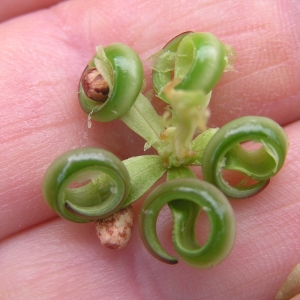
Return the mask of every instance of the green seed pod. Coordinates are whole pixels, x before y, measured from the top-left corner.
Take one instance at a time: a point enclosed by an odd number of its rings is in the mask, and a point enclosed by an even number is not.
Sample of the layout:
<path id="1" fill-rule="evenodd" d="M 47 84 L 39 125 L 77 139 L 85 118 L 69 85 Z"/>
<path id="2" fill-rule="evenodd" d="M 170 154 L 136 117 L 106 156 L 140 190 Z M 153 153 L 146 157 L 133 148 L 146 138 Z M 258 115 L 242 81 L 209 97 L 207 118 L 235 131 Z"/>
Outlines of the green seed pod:
<path id="1" fill-rule="evenodd" d="M 45 173 L 42 185 L 43 197 L 48 204 L 57 214 L 66 219 L 75 222 L 88 222 L 103 218 L 110 215 L 121 208 L 129 193 L 130 185 L 130 178 L 127 170 L 123 163 L 115 156 L 111 153 L 102 149 L 90 148 L 82 148 L 69 151 L 63 154 L 53 161 Z"/>
<path id="2" fill-rule="evenodd" d="M 81 77 L 79 85 L 79 98 L 80 104 L 83 110 L 90 115 L 92 119 L 102 122 L 108 122 L 118 119 L 126 114 L 137 99 L 143 84 L 143 70 L 141 61 L 136 52 L 126 45 L 119 43 L 115 43 L 103 48 L 97 46 L 97 52 L 84 71 Z"/>
<path id="3" fill-rule="evenodd" d="M 281 126 L 274 121 L 266 117 L 248 116 L 231 121 L 218 130 L 209 142 L 204 152 L 202 162 L 202 171 L 205 180 L 217 186 L 225 195 L 235 198 L 242 198 L 251 196 L 261 191 L 268 183 L 271 177 L 277 174 L 283 165 L 286 157 L 288 146 L 288 138 Z M 232 186 L 222 177 L 222 169 L 237 171 L 251 178 L 258 182 L 247 185 L 247 179 L 243 179 L 238 185 Z M 262 144 L 260 148 L 255 150 L 248 150 L 241 146 L 242 142 L 251 141 Z"/>
<path id="4" fill-rule="evenodd" d="M 175 250 L 184 262 L 191 266 L 198 268 L 209 268 L 225 259 L 230 252 L 234 244 L 235 238 L 235 218 L 230 204 L 225 196 L 214 186 L 206 182 L 192 178 L 182 178 L 178 179 L 174 179 L 162 184 L 153 190 L 144 202 L 140 216 L 140 228 L 141 236 L 146 247 L 153 256 L 162 261 L 171 264 L 177 264 L 177 259 L 166 252 L 158 240 L 156 229 L 156 221 L 159 213 L 163 206 L 168 204 L 173 214 L 174 222 L 173 236 L 172 238 Z M 202 246 L 198 244 L 195 235 L 195 226 L 198 215 L 201 210 L 205 210 L 210 222 L 210 233 L 207 242 Z"/>
<path id="5" fill-rule="evenodd" d="M 152 80 L 154 89 L 159 97 L 166 102 L 170 103 L 164 92 L 164 87 L 173 80 L 179 81 L 175 89 L 187 91 L 197 91 L 202 90 L 205 94 L 209 94 L 214 86 L 216 85 L 225 69 L 228 64 L 228 56 L 230 54 L 225 44 L 224 44 L 211 33 L 200 33 L 184 32 L 176 37 L 166 44 L 164 48 L 152 57 L 153 61 L 153 65 Z M 172 77 L 174 73 L 174 80 Z"/>

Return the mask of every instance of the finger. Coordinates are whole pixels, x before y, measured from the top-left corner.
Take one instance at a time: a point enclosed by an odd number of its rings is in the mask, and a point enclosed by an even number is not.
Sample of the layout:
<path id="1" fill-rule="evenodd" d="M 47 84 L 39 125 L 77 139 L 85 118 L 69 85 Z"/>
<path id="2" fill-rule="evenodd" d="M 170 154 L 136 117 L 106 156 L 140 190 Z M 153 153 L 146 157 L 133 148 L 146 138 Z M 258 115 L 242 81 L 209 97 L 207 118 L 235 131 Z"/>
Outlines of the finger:
<path id="1" fill-rule="evenodd" d="M 241 84 L 229 84 L 235 78 L 226 77 L 219 88 L 223 93 L 221 99 L 215 97 L 212 104 L 220 121 L 214 123 L 220 124 L 225 120 L 243 114 L 253 113 L 251 95 L 261 95 L 256 107 L 278 119 L 278 112 L 285 112 L 285 116 L 280 120 L 283 124 L 299 118 L 299 110 L 290 108 L 299 103 L 297 96 L 298 83 L 294 79 L 295 73 L 299 72 L 296 33 L 286 34 L 298 22 L 291 4 L 280 10 L 272 2 L 264 4 L 268 7 L 263 15 L 259 13 L 261 8 L 254 6 L 243 15 L 244 10 L 237 6 L 224 6 L 223 1 L 216 2 L 214 7 L 219 7 L 227 12 L 216 21 L 213 10 L 205 4 L 196 7 L 192 4 L 187 5 L 182 16 L 183 8 L 171 2 L 172 11 L 165 11 L 163 7 L 157 7 L 151 2 L 140 5 L 128 5 L 120 1 L 113 7 L 105 3 L 72 1 L 64 3 L 54 9 L 37 13 L 9 23 L 3 23 L 1 27 L 2 57 L 0 68 L 6 72 L 1 75 L 0 86 L 3 95 L 1 111 L 2 128 L 1 132 L 0 159 L 3 175 L 1 179 L 1 204 L 4 208 L 1 218 L 4 225 L 2 232 L 3 236 L 26 228 L 54 216 L 44 203 L 41 194 L 41 183 L 44 171 L 53 159 L 62 153 L 75 147 L 92 146 L 107 148 L 122 158 L 143 153 L 143 141 L 134 137 L 119 121 L 108 124 L 93 124 L 91 129 L 87 130 L 87 117 L 80 109 L 77 99 L 77 86 L 82 71 L 94 52 L 97 44 L 106 45 L 116 41 L 123 42 L 133 47 L 141 56 L 146 66 L 145 59 L 151 54 L 161 48 L 164 43 L 180 32 L 190 29 L 213 32 L 223 40 L 238 48 L 240 64 L 248 66 L 243 76 L 254 82 L 251 86 L 246 84 L 241 92 Z M 249 49 L 263 39 L 270 40 L 274 32 L 283 37 L 279 44 L 284 44 L 283 51 L 294 40 L 294 48 L 288 47 L 291 56 L 286 67 L 287 71 L 283 75 L 294 80 L 284 79 L 282 85 L 287 86 L 289 91 L 293 91 L 293 95 L 287 94 L 285 90 L 278 88 L 276 105 L 277 111 L 268 108 L 269 94 L 264 92 L 256 78 L 261 73 L 252 74 L 248 69 L 253 65 L 248 63 Z M 268 55 L 258 59 L 264 61 L 266 70 L 277 62 L 278 57 Z M 145 18 L 137 22 L 135 17 L 145 11 L 149 12 Z M 290 13 L 289 19 L 277 15 L 277 11 Z M 273 75 L 272 71 L 269 75 L 270 83 L 278 74 Z M 271 30 L 264 29 L 271 24 L 278 24 Z M 222 97 L 226 97 L 232 101 L 229 106 Z M 292 60 L 294 68 L 288 68 Z M 189 20 L 188 29 L 184 18 Z M 257 28 L 261 30 L 261 34 L 257 35 Z M 241 69 L 237 61 L 236 69 Z M 163 30 L 158 34 L 156 28 Z M 172 31 L 168 28 L 172 22 Z M 154 28 L 148 24 L 157 24 Z M 291 104 L 291 98 L 296 100 Z"/>
<path id="2" fill-rule="evenodd" d="M 21 0 L 16 0 L 12 1 L 8 0 L 2 0 L 1 2 L 0 19 L 0 23 L 7 20 L 17 16 L 31 12 L 37 10 L 45 8 L 47 8 L 58 3 L 62 1 L 63 0 L 45 0 L 41 1 L 37 0 L 29 0 L 25 1 Z"/>
<path id="3" fill-rule="evenodd" d="M 33 292 L 36 299 L 42 298 L 44 294 L 54 295 L 59 299 L 65 298 L 82 299 L 87 292 L 90 298 L 153 299 L 223 299 L 225 294 L 227 299 L 240 300 L 249 300 L 249 289 L 253 299 L 273 299 L 288 272 L 299 260 L 298 250 L 300 245 L 299 228 L 299 191 L 298 179 L 300 172 L 300 166 L 295 163 L 295 158 L 299 156 L 300 141 L 297 137 L 300 127 L 300 121 L 286 128 L 291 140 L 290 154 L 286 166 L 271 182 L 268 188 L 252 199 L 232 201 L 237 220 L 237 240 L 232 252 L 226 260 L 218 266 L 210 270 L 198 270 L 188 267 L 181 262 L 177 265 L 170 266 L 154 259 L 143 246 L 136 227 L 136 217 L 132 240 L 128 247 L 121 251 L 113 251 L 101 247 L 95 233 L 93 224 L 76 224 L 59 219 L 29 230 L 4 241 L 0 248 L 0 263 L 2 267 L 0 275 L 0 290 L 4 291 L 7 299 L 11 294 L 20 295 L 27 299 Z M 170 215 L 165 210 L 158 222 L 158 231 L 165 247 L 172 253 L 171 239 L 172 223 Z M 137 214 L 140 209 L 134 209 Z M 9 284 L 13 279 L 14 285 Z"/>

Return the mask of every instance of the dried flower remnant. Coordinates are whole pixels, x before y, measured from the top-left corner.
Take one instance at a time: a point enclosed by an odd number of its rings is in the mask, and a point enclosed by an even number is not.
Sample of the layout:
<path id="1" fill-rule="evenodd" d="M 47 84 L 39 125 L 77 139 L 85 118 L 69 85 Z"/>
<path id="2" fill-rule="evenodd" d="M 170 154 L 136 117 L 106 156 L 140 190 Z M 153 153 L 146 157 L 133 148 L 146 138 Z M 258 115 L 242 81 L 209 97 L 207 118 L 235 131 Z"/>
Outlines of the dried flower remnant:
<path id="1" fill-rule="evenodd" d="M 106 218 L 102 219 L 96 221 L 96 231 L 99 238 L 101 242 L 101 244 L 108 248 L 113 249 L 119 250 L 126 247 L 131 237 L 131 233 L 132 229 L 134 215 L 133 210 L 131 205 L 123 209 L 116 212 L 110 216 Z"/>
<path id="2" fill-rule="evenodd" d="M 284 283 L 278 292 L 276 296 L 276 300 L 288 300 L 295 299 L 292 297 L 299 296 L 300 294 L 300 263 L 298 263 L 291 272 L 286 279 Z"/>

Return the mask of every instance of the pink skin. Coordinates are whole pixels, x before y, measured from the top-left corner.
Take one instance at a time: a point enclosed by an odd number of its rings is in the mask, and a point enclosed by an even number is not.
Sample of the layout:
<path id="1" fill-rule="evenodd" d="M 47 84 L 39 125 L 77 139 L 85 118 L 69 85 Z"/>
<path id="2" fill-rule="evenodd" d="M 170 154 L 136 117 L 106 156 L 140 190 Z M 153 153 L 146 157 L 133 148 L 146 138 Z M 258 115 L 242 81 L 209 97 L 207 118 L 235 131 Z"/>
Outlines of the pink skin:
<path id="1" fill-rule="evenodd" d="M 32 1 L 32 13 L 14 18 L 0 24 L 0 88 L 1 92 L 0 131 L 0 239 L 0 294 L 3 299 L 249 299 L 272 299 L 290 271 L 300 260 L 300 221 L 299 186 L 300 170 L 300 87 L 299 83 L 300 73 L 300 7 L 298 1 L 232 1 L 214 0 L 206 4 L 189 0 L 184 4 L 174 1 L 130 1 L 118 1 L 74 0 L 65 1 L 48 9 L 39 10 L 41 1 Z M 151 75 L 145 59 L 158 50 L 172 37 L 187 30 L 212 32 L 225 42 L 232 45 L 239 55 L 235 65 L 237 72 L 226 73 L 214 91 L 211 103 L 212 117 L 210 121 L 212 126 L 219 126 L 236 117 L 253 114 L 271 117 L 284 126 L 290 140 L 290 148 L 285 166 L 262 193 L 248 200 L 232 201 L 237 221 L 237 241 L 231 254 L 222 264 L 210 270 L 197 270 L 180 263 L 174 266 L 164 264 L 151 257 L 143 246 L 139 235 L 136 216 L 132 240 L 126 249 L 119 251 L 104 249 L 97 239 L 93 224 L 76 224 L 58 218 L 44 202 L 41 193 L 41 184 L 44 172 L 53 159 L 67 150 L 85 146 L 102 147 L 113 152 L 122 159 L 143 153 L 143 142 L 118 121 L 107 124 L 94 123 L 91 129 L 87 129 L 87 116 L 81 111 L 77 99 L 77 86 L 80 75 L 98 44 L 107 45 L 116 41 L 128 44 L 140 54 L 145 66 L 145 75 L 149 84 Z M 170 233 L 172 228 L 171 216 L 164 211 L 165 219 L 160 218 L 158 225 L 167 248 L 171 249 Z M 15 1 L 14 10 L 1 11 L 3 19 L 28 11 L 24 1 Z M 141 201 L 133 205 L 137 216 L 141 206 Z M 6 6 L 13 1 L 2 1 Z M 44 1 L 46 7 L 52 1 Z"/>
<path id="2" fill-rule="evenodd" d="M 1 0 L 0 21 L 1 22 L 18 16 L 24 14 L 41 9 L 47 8 L 50 6 L 63 1 L 64 0 L 25 0 L 27 1 L 21 0 L 13 0 L 15 1 L 7 0 Z"/>

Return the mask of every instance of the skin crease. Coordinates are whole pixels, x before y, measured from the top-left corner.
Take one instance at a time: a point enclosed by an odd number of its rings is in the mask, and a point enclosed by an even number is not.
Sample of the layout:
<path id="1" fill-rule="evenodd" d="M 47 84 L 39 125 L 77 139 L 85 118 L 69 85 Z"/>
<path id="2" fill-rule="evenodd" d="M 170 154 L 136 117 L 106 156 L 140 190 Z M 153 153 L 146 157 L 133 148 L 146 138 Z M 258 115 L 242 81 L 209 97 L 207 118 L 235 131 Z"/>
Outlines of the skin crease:
<path id="1" fill-rule="evenodd" d="M 25 0 L 27 1 L 21 0 L 13 0 L 15 1 L 7 0 L 1 0 L 0 21 L 1 22 L 20 15 L 32 12 L 33 11 L 40 9 L 47 8 L 52 5 L 58 3 L 63 1 L 61 0 Z"/>
<path id="2" fill-rule="evenodd" d="M 6 14 L 7 21 L 0 24 L 0 87 L 2 94 L 0 116 L 0 267 L 0 299 L 226 299 L 273 299 L 288 274 L 300 260 L 299 214 L 300 134 L 300 64 L 299 1 L 231 1 L 215 0 L 198 3 L 194 1 L 132 1 L 130 6 L 124 1 L 73 0 L 63 2 L 55 6 L 9 20 L 11 13 Z M 44 172 L 54 158 L 68 150 L 84 146 L 101 147 L 111 151 L 122 159 L 143 153 L 143 141 L 118 121 L 107 124 L 93 123 L 91 130 L 87 128 L 87 117 L 80 109 L 77 99 L 77 89 L 79 77 L 98 44 L 107 45 L 116 41 L 126 43 L 139 53 L 145 66 L 145 75 L 150 88 L 150 75 L 146 59 L 174 36 L 187 30 L 212 32 L 223 41 L 233 46 L 238 55 L 235 66 L 237 72 L 226 73 L 214 91 L 210 106 L 212 113 L 210 126 L 219 126 L 239 116 L 254 114 L 271 117 L 284 126 L 290 141 L 288 157 L 282 170 L 262 193 L 247 200 L 231 201 L 237 220 L 237 239 L 233 250 L 227 259 L 218 266 L 209 270 L 199 270 L 188 267 L 182 263 L 172 266 L 161 263 L 150 256 L 142 244 L 137 225 L 142 200 L 133 205 L 136 215 L 132 239 L 128 247 L 120 252 L 102 248 L 96 236 L 94 224 L 76 224 L 58 218 L 44 203 L 41 193 L 41 184 Z M 173 253 L 170 235 L 173 226 L 170 215 L 165 209 L 157 224 L 166 248 Z M 162 107 L 157 100 L 153 100 L 159 111 Z M 37 3 L 30 10 L 40 9 Z"/>

